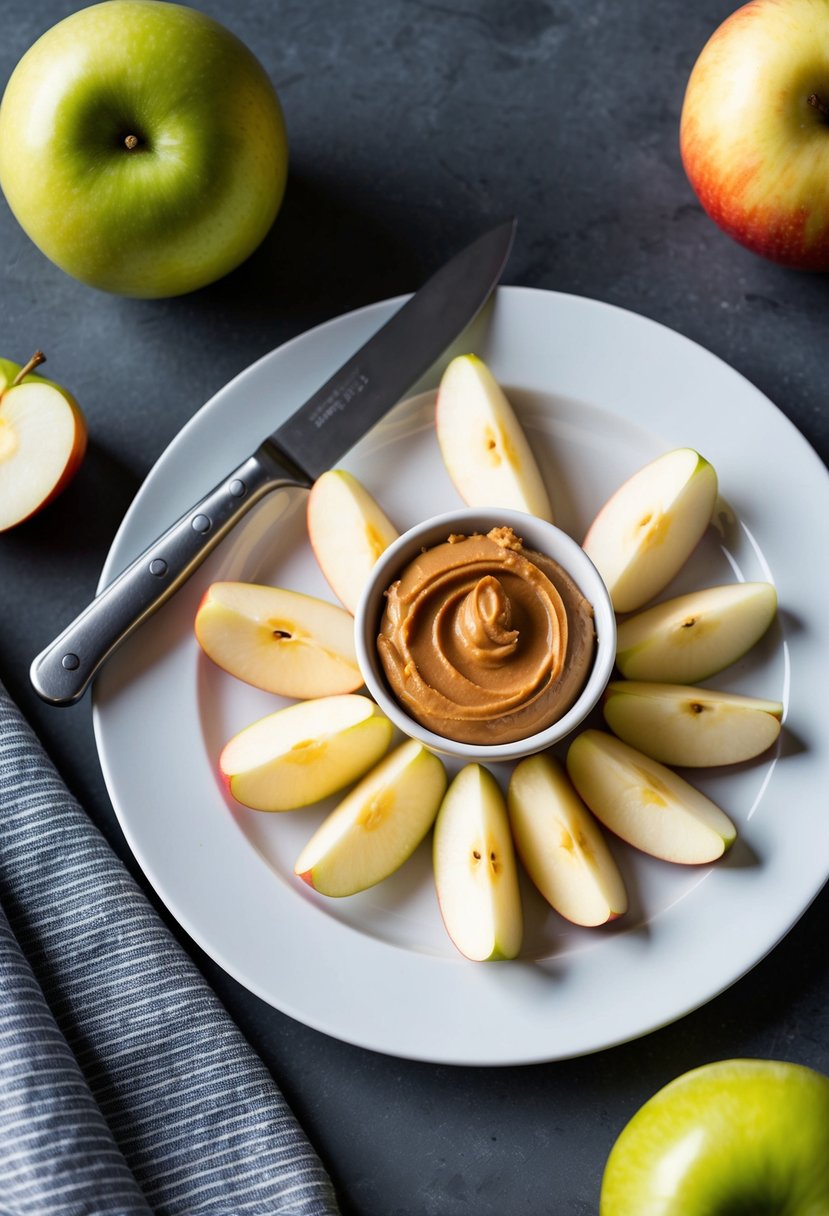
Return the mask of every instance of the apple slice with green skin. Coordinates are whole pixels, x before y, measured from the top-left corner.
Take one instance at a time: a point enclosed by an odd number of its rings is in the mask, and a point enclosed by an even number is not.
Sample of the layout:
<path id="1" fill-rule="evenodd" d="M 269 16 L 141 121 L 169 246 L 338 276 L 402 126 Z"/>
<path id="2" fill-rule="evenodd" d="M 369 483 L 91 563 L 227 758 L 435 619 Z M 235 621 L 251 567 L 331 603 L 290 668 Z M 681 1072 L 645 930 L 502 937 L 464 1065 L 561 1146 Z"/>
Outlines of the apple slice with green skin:
<path id="1" fill-rule="evenodd" d="M 829 1077 L 797 1063 L 759 1059 L 731 1059 L 704 1064 L 669 1082 L 645 1102 L 621 1131 L 609 1154 L 601 1184 L 600 1216 L 690 1216 L 786 1214 L 790 1216 L 821 1216 L 829 1211 Z"/>
<path id="2" fill-rule="evenodd" d="M 373 497 L 352 473 L 342 469 L 333 469 L 322 474 L 313 485 L 307 502 L 307 527 L 311 545 L 323 574 L 334 592 L 350 613 L 354 613 L 371 570 L 381 554 L 400 534 Z"/>
<path id="3" fill-rule="evenodd" d="M 352 692 L 364 684 L 356 658 L 352 617 L 344 608 L 292 590 L 240 582 L 215 582 L 208 587 L 197 612 L 194 626 L 197 640 L 209 658 L 232 675 L 256 687 L 285 697 L 306 699 Z"/>
<path id="4" fill-rule="evenodd" d="M 70 482 L 79 468 L 86 450 L 87 434 L 85 420 L 75 398 L 60 386 L 31 372 L 45 360 L 39 350 L 24 367 L 0 358 L 0 531 L 4 531 L 28 519 L 51 502 Z"/>
<path id="5" fill-rule="evenodd" d="M 377 763 L 389 746 L 393 731 L 391 723 L 383 716 L 374 702 L 362 695 L 348 694 L 299 702 L 268 715 L 239 732 L 224 746 L 219 761 L 219 768 L 232 796 L 244 805 L 260 811 L 287 811 L 315 803 L 345 787 Z"/>
<path id="6" fill-rule="evenodd" d="M 553 523 L 553 514 L 547 489 L 527 438 L 510 402 L 486 364 L 472 354 L 455 357 L 447 366 L 439 386 L 436 405 L 436 432 L 445 466 L 459 494 L 468 506 L 499 507 L 520 510 Z"/>
<path id="7" fill-rule="evenodd" d="M 710 522 L 717 497 L 717 478 L 714 468 L 692 448 L 681 448 L 665 453 L 636 472 L 606 502 L 592 522 L 582 546 L 598 569 L 608 587 L 616 613 L 625 613 L 637 610 L 663 590 L 678 572 L 700 540 Z"/>
<path id="8" fill-rule="evenodd" d="M 626 619 L 618 624 L 616 664 L 621 674 L 630 679 L 675 683 L 697 683 L 719 672 L 747 653 L 767 631 L 777 612 L 777 594 L 773 585 L 765 582 L 745 582 L 706 588 L 667 600 Z"/>
<path id="9" fill-rule="evenodd" d="M 579 794 L 600 821 L 623 840 L 644 852 L 667 861 L 686 864 L 701 864 L 715 861 L 732 845 L 736 837 L 735 826 L 721 809 L 676 773 L 606 732 L 589 729 L 575 738 L 568 749 L 566 761 L 568 773 Z"/>
<path id="10" fill-rule="evenodd" d="M 514 850 L 505 800 L 495 779 L 486 768 L 470 763 L 462 769 L 451 783 L 441 806 L 435 826 L 433 846 L 434 877 L 440 910 L 447 932 L 460 952 L 474 962 L 515 958 L 519 953 L 523 937 L 523 915 Z"/>
<path id="11" fill-rule="evenodd" d="M 317 891 L 332 898 L 351 895 L 375 885 L 395 872 L 412 854 L 432 827 L 447 784 L 446 771 L 440 759 L 416 741 L 410 740 L 397 748 L 370 772 L 323 822 L 302 851 L 295 865 L 295 873 Z"/>
<path id="12" fill-rule="evenodd" d="M 507 797 L 510 823 L 517 852 L 531 879 L 542 895 L 559 914 L 578 925 L 597 926 L 617 918 L 627 910 L 628 902 L 624 881 L 598 824 L 576 793 L 560 763 L 548 754 L 539 754 L 522 760 L 513 771 Z"/>
<path id="13" fill-rule="evenodd" d="M 603 705 L 604 718 L 610 728 L 620 739 L 663 764 L 690 767 L 726 765 L 746 761 L 764 753 L 780 735 L 783 706 L 780 702 L 690 686 L 622 680 L 611 682 L 607 688 Z"/>

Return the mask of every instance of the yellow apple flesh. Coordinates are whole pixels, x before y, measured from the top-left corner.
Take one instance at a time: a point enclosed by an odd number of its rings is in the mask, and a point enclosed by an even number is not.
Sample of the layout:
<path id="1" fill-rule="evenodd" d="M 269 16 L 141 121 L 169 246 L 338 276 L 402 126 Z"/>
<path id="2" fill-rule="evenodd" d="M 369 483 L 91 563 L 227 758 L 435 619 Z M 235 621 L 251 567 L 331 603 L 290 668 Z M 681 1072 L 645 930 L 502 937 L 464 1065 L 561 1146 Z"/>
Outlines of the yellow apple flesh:
<path id="1" fill-rule="evenodd" d="M 530 444 L 511 404 L 486 364 L 475 355 L 465 355 L 454 358 L 445 370 L 439 386 L 436 407 L 436 433 L 445 466 L 463 501 L 470 506 L 516 509 L 553 523 L 553 515 L 548 492 Z"/>
<path id="2" fill-rule="evenodd" d="M 365 696 L 350 694 L 300 702 L 270 714 L 242 730 L 225 745 L 219 760 L 220 771 L 232 796 L 244 805 L 261 811 L 287 811 L 317 802 L 350 784 L 378 762 L 390 744 L 393 728 L 374 703 Z"/>
<path id="3" fill-rule="evenodd" d="M 547 753 L 523 759 L 515 768 L 508 789 L 509 819 L 518 855 L 533 882 L 547 902 L 562 916 L 574 923 L 586 926 L 596 926 L 617 918 L 627 910 L 628 902 L 624 881 L 596 820 L 578 796 L 558 761 Z"/>
<path id="4" fill-rule="evenodd" d="M 390 754 L 367 775 L 323 822 L 302 851 L 295 865 L 295 873 L 316 890 L 330 897 L 347 896 L 369 888 L 391 875 L 412 855 L 432 826 L 446 787 L 446 772 L 439 758 L 414 740 L 409 740 Z"/>
<path id="5" fill-rule="evenodd" d="M 768 750 L 780 735 L 783 706 L 780 702 L 690 686 L 622 680 L 611 682 L 606 690 L 603 711 L 608 727 L 624 742 L 663 764 L 690 767 L 727 765 L 750 760 Z"/>
<path id="6" fill-rule="evenodd" d="M 693 449 L 683 448 L 668 452 L 637 471 L 606 502 L 592 523 L 582 545 L 598 569 L 608 587 L 616 613 L 625 613 L 637 610 L 664 589 L 685 563 L 709 524 L 717 497 L 717 478 L 713 467 Z"/>
<path id="7" fill-rule="evenodd" d="M 87 430 L 80 408 L 72 395 L 58 385 L 25 369 L 43 362 L 39 352 L 24 368 L 8 360 L 0 359 L 0 531 L 6 530 L 28 519 L 51 502 L 70 482 L 79 468 L 86 450 Z"/>
<path id="8" fill-rule="evenodd" d="M 434 876 L 440 911 L 450 937 L 460 952 L 474 962 L 515 958 L 519 953 L 523 937 L 523 914 L 513 845 L 505 800 L 493 775 L 480 765 L 470 764 L 461 770 L 450 785 L 439 811 L 435 827 L 433 847 Z"/>
<path id="9" fill-rule="evenodd" d="M 590 729 L 577 736 L 570 745 L 566 759 L 568 773 L 581 797 L 596 816 L 606 827 L 635 848 L 663 860 L 685 864 L 701 864 L 715 861 L 732 845 L 736 837 L 735 826 L 721 809 L 676 773 L 606 732 Z"/>
<path id="10" fill-rule="evenodd" d="M 207 589 L 197 612 L 194 628 L 197 640 L 209 658 L 230 674 L 258 688 L 287 697 L 305 699 L 354 692 L 364 682 L 356 659 L 352 618 L 344 609 L 317 598 L 286 589 L 239 582 L 215 582 Z"/>
<path id="11" fill-rule="evenodd" d="M 747 582 L 706 588 L 664 601 L 618 623 L 616 665 L 626 678 L 647 681 L 690 684 L 705 680 L 733 663 L 751 649 L 769 628 L 777 612 L 777 594 L 773 585 L 763 582 Z"/>
<path id="12" fill-rule="evenodd" d="M 309 493 L 307 508 L 307 525 L 310 542 L 323 574 L 334 592 L 350 613 L 354 613 L 371 570 L 380 555 L 400 535 L 376 501 L 356 477 L 342 468 L 326 471 L 316 482 Z"/>

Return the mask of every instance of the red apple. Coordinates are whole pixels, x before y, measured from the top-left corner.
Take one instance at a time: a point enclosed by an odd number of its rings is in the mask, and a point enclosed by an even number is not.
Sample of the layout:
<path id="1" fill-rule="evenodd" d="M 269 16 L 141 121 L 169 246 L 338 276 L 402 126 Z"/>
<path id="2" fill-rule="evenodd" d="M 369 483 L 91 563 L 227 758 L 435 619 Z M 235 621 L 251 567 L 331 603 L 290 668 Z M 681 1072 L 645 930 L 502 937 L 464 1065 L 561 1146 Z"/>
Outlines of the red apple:
<path id="1" fill-rule="evenodd" d="M 81 464 L 86 447 L 87 432 L 83 417 L 76 401 L 65 389 L 32 373 L 33 368 L 45 361 L 42 353 L 38 351 L 24 367 L 0 358 L 0 533 L 26 520 L 54 499 L 68 484 Z"/>
<path id="2" fill-rule="evenodd" d="M 755 0 L 734 12 L 713 34 L 696 62 L 687 85 L 680 126 L 681 155 L 688 178 L 707 214 L 734 239 L 767 258 L 801 269 L 829 270 L 829 60 L 821 50 L 829 35 L 829 6 L 810 0 Z"/>

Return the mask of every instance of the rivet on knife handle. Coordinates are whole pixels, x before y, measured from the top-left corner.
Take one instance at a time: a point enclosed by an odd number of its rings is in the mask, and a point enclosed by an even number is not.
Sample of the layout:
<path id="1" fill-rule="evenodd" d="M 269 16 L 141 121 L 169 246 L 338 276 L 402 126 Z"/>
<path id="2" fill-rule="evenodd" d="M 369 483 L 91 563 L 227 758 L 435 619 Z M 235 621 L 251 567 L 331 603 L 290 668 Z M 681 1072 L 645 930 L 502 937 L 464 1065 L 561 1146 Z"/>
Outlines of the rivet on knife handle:
<path id="1" fill-rule="evenodd" d="M 69 705 L 79 700 L 98 669 L 115 648 L 174 592 L 236 523 L 264 495 L 281 486 L 309 486 L 308 480 L 286 468 L 267 442 L 189 510 L 97 596 L 72 624 L 31 663 L 30 679 L 39 696 L 53 705 Z"/>

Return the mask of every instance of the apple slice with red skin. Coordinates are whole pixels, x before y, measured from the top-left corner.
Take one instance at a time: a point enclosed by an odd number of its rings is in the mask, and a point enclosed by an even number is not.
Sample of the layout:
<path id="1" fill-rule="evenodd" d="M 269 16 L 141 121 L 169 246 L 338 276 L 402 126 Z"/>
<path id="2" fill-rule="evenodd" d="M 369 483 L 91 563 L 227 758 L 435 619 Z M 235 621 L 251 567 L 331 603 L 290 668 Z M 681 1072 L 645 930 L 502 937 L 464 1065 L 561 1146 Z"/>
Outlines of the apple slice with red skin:
<path id="1" fill-rule="evenodd" d="M 443 763 L 417 741 L 409 740 L 398 747 L 373 768 L 322 823 L 302 851 L 295 865 L 295 873 L 314 889 L 327 896 L 336 897 L 351 895 L 377 884 L 399 869 L 425 838 L 435 819 L 447 782 Z"/>
<path id="2" fill-rule="evenodd" d="M 393 728 L 372 700 L 362 695 L 348 694 L 298 702 L 256 721 L 236 734 L 223 748 L 219 761 L 220 772 L 233 798 L 250 808 L 263 811 L 288 811 L 317 802 L 350 784 L 378 762 L 390 744 Z"/>
<path id="3" fill-rule="evenodd" d="M 455 357 L 448 365 L 440 382 L 436 404 L 436 433 L 445 466 L 461 498 L 469 506 L 517 509 L 553 523 L 553 515 L 548 492 L 529 442 L 511 404 L 490 370 L 480 358 L 472 354 Z"/>
<path id="4" fill-rule="evenodd" d="M 768 750 L 780 735 L 783 706 L 780 702 L 692 686 L 622 680 L 609 683 L 604 696 L 603 711 L 605 721 L 616 736 L 653 759 L 670 766 L 695 767 L 735 764 L 752 759 Z"/>
<path id="5" fill-rule="evenodd" d="M 515 856 L 505 800 L 493 775 L 479 764 L 468 764 L 458 773 L 447 791 L 436 820 L 433 844 L 434 877 L 440 911 L 449 936 L 462 954 L 473 961 L 490 961 L 517 957 L 523 940 L 523 915 Z"/>
<path id="6" fill-rule="evenodd" d="M 350 613 L 354 613 L 371 570 L 380 555 L 400 534 L 369 491 L 351 473 L 343 469 L 333 469 L 322 474 L 313 485 L 307 502 L 307 528 L 311 546 L 322 572 L 335 594 Z"/>
<path id="7" fill-rule="evenodd" d="M 720 808 L 672 770 L 606 732 L 589 729 L 577 736 L 569 746 L 566 759 L 567 770 L 576 789 L 589 808 L 606 827 L 628 843 L 644 852 L 667 861 L 685 864 L 702 864 L 717 860 L 735 842 L 736 828 Z"/>
<path id="8" fill-rule="evenodd" d="M 208 658 L 232 675 L 256 687 L 285 697 L 306 699 L 352 692 L 364 684 L 355 652 L 353 619 L 344 608 L 296 591 L 242 582 L 215 582 L 208 587 L 197 612 L 194 627 L 197 639 Z"/>
<path id="9" fill-rule="evenodd" d="M 664 601 L 627 618 L 618 624 L 616 665 L 627 679 L 692 684 L 705 680 L 733 663 L 751 649 L 769 628 L 777 612 L 777 594 L 773 585 L 765 582 L 744 582 L 706 588 Z"/>
<path id="10" fill-rule="evenodd" d="M 54 500 L 68 485 L 80 466 L 86 450 L 87 428 L 80 408 L 72 395 L 59 385 L 32 373 L 32 369 L 44 361 L 43 353 L 37 352 L 24 367 L 0 358 L 0 531 L 4 531 L 28 519 Z"/>
<path id="11" fill-rule="evenodd" d="M 636 611 L 664 589 L 682 567 L 702 537 L 710 521 L 717 498 L 717 478 L 714 468 L 692 448 L 680 448 L 666 453 L 638 470 L 608 499 L 593 521 L 582 545 L 604 579 L 617 614 Z"/>
<path id="12" fill-rule="evenodd" d="M 579 797 L 559 762 L 549 754 L 540 754 L 523 759 L 512 772 L 507 795 L 510 825 L 518 854 L 532 881 L 546 900 L 560 915 L 579 925 L 596 926 L 618 918 L 628 909 L 628 899 L 623 879 L 598 823 Z"/>

